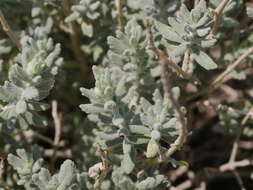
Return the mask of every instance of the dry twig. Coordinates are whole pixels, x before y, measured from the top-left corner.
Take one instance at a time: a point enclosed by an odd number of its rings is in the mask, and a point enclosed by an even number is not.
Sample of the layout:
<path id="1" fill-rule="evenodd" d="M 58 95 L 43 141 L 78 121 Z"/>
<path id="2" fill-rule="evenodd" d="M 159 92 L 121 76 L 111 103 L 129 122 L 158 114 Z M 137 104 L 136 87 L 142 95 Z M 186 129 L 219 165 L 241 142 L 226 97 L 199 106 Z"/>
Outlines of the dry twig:
<path id="1" fill-rule="evenodd" d="M 51 165 L 52 167 L 56 159 L 55 155 L 60 142 L 61 134 L 61 130 L 62 128 L 61 123 L 62 119 L 62 115 L 58 113 L 57 109 L 58 105 L 56 100 L 52 101 L 52 115 L 54 123 L 55 131 L 54 139 L 53 144 L 54 144 L 53 151 L 54 149 L 53 154 L 51 161 Z"/>
<path id="2" fill-rule="evenodd" d="M 4 31 L 9 37 L 17 47 L 21 52 L 21 48 L 22 50 L 21 46 L 22 47 L 20 43 L 18 39 L 14 33 L 11 29 L 8 23 L 5 18 L 3 13 L 1 9 L 0 10 L 0 22 Z"/>
<path id="3" fill-rule="evenodd" d="M 117 18 L 118 24 L 120 28 L 120 31 L 123 32 L 124 32 L 124 25 L 123 10 L 123 0 L 115 0 L 116 7 L 117 11 Z"/>
<path id="4" fill-rule="evenodd" d="M 187 136 L 187 123 L 184 114 L 181 109 L 179 104 L 174 95 L 172 91 L 172 87 L 170 77 L 167 71 L 167 66 L 170 62 L 170 64 L 174 64 L 174 63 L 168 60 L 166 55 L 155 47 L 150 23 L 147 20 L 147 27 L 149 38 L 149 46 L 152 51 L 156 54 L 159 59 L 159 62 L 161 66 L 161 80 L 165 96 L 168 96 L 171 102 L 173 108 L 176 113 L 177 116 L 180 123 L 178 127 L 179 135 L 175 142 L 174 142 L 168 150 L 162 157 L 159 162 L 162 162 L 166 160 L 179 149 L 182 147 L 186 140 Z M 182 71 L 180 67 L 179 67 L 181 72 Z"/>
<path id="5" fill-rule="evenodd" d="M 253 47 L 251 47 L 243 54 L 223 72 L 217 77 L 216 78 L 211 84 L 211 85 L 206 88 L 205 88 L 192 96 L 186 99 L 186 102 L 188 102 L 196 98 L 206 94 L 210 93 L 214 91 L 218 88 L 224 83 L 231 79 L 232 78 L 228 76 L 236 67 L 242 63 L 244 62 L 242 61 L 250 55 L 253 54 Z"/>
<path id="6" fill-rule="evenodd" d="M 242 190 L 246 189 L 245 188 L 242 180 L 240 176 L 236 170 L 236 168 L 241 167 L 245 167 L 250 165 L 251 163 L 251 161 L 247 159 L 242 160 L 240 161 L 236 161 L 236 158 L 238 151 L 240 137 L 245 127 L 245 125 L 249 119 L 253 116 L 253 108 L 250 109 L 250 110 L 245 116 L 241 122 L 240 126 L 240 130 L 237 134 L 234 141 L 233 146 L 228 163 L 221 165 L 219 169 L 220 169 L 221 172 L 230 171 L 234 174 Z"/>
<path id="7" fill-rule="evenodd" d="M 222 13 L 224 9 L 230 0 L 223 0 L 219 5 L 213 12 L 214 16 L 214 24 L 212 29 L 210 33 L 210 35 L 211 37 L 215 35 L 217 32 L 221 21 Z"/>
<path id="8" fill-rule="evenodd" d="M 99 188 L 104 180 L 107 174 L 110 170 L 108 159 L 108 155 L 107 151 L 102 150 L 101 146 L 98 143 L 97 145 L 97 149 L 99 152 L 101 156 L 102 163 L 102 167 L 98 168 L 100 169 L 100 172 L 96 179 L 95 184 L 93 186 L 92 190 L 95 190 Z"/>

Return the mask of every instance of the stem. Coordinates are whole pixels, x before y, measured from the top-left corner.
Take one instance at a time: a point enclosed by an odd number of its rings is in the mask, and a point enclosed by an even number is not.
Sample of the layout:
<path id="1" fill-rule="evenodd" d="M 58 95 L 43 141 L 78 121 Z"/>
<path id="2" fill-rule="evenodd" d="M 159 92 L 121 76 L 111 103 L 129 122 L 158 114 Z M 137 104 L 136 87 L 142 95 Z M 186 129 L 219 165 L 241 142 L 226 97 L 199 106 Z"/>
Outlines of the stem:
<path id="1" fill-rule="evenodd" d="M 51 165 L 52 167 L 56 159 L 55 155 L 59 145 L 61 134 L 61 128 L 62 130 L 61 122 L 62 118 L 61 114 L 58 113 L 57 109 L 58 105 L 56 100 L 52 101 L 52 115 L 54 123 L 55 130 L 55 134 L 53 144 L 54 144 L 53 151 L 53 155 L 51 161 Z"/>
<path id="2" fill-rule="evenodd" d="M 73 52 L 75 56 L 76 60 L 78 60 L 80 67 L 83 73 L 87 73 L 89 69 L 85 63 L 85 55 L 82 51 L 80 47 L 81 47 L 81 43 L 80 45 L 81 40 L 79 39 L 77 25 L 73 22 L 69 22 L 68 24 L 68 28 L 70 32 L 69 31 L 70 37 L 70 39 Z M 70 14 L 70 5 L 68 0 L 62 0 L 62 5 L 66 16 Z"/>
<path id="3" fill-rule="evenodd" d="M 249 56 L 251 54 L 253 54 L 253 47 L 251 47 L 234 62 L 234 63 L 227 67 L 227 69 L 217 77 L 216 78 L 211 84 L 211 85 L 206 88 L 205 88 L 199 92 L 188 98 L 187 98 L 186 102 L 189 102 L 195 99 L 196 98 L 201 96 L 212 92 L 218 88 L 224 83 L 231 79 L 231 77 L 227 76 L 229 74 L 239 65 L 241 64 L 243 60 Z"/>
<path id="4" fill-rule="evenodd" d="M 117 11 L 117 18 L 118 24 L 120 28 L 120 31 L 123 32 L 124 32 L 124 25 L 123 12 L 123 8 L 122 10 L 123 4 L 123 0 L 115 0 L 116 7 Z"/>
<path id="5" fill-rule="evenodd" d="M 22 47 L 21 49 L 21 45 L 18 39 L 14 33 L 11 29 L 8 23 L 5 18 L 3 13 L 1 9 L 0 10 L 0 22 L 2 26 L 2 27 L 5 32 L 17 47 L 21 52 Z"/>
<path id="6" fill-rule="evenodd" d="M 174 96 L 173 92 L 172 91 L 172 86 L 170 77 L 167 71 L 167 67 L 168 61 L 167 56 L 156 48 L 154 44 L 153 35 L 151 30 L 151 26 L 148 21 L 147 24 L 147 28 L 149 36 L 149 41 L 150 49 L 154 51 L 158 57 L 159 58 L 159 62 L 161 66 L 161 80 L 165 96 L 168 96 L 171 102 L 173 108 L 180 123 L 179 128 L 179 135 L 175 142 L 171 146 L 167 152 L 163 155 L 161 160 L 158 162 L 162 162 L 166 160 L 179 149 L 182 147 L 186 140 L 188 131 L 187 128 L 187 122 L 178 102 Z M 169 63 L 173 63 L 174 64 L 173 62 L 169 61 Z M 179 67 L 181 71 L 182 71 L 180 67 Z"/>
<path id="7" fill-rule="evenodd" d="M 214 36 L 217 33 L 221 20 L 222 13 L 224 9 L 230 0 L 223 0 L 215 10 L 213 11 L 214 15 L 214 24 L 212 29 L 210 33 L 210 36 Z"/>

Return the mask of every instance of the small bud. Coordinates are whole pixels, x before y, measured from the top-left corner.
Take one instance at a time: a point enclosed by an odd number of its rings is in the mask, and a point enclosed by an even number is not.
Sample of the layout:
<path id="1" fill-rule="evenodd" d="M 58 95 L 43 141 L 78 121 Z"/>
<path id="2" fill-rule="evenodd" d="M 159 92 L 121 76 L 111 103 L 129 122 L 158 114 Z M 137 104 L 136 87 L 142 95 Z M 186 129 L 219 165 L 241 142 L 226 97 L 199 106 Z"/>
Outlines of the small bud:
<path id="1" fill-rule="evenodd" d="M 147 146 L 147 150 L 146 155 L 147 158 L 152 158 L 156 156 L 157 154 L 158 152 L 159 154 L 159 145 L 156 140 L 155 140 L 151 138 Z"/>

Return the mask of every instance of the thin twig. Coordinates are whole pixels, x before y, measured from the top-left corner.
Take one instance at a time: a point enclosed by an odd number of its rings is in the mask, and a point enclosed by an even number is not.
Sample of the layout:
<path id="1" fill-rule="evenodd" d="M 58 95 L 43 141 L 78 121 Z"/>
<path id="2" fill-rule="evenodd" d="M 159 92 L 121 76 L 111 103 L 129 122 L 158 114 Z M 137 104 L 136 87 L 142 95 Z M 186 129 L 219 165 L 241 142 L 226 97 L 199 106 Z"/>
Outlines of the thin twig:
<path id="1" fill-rule="evenodd" d="M 124 32 L 124 24 L 123 9 L 123 0 L 115 0 L 116 7 L 117 11 L 117 18 L 118 24 L 120 28 L 120 31 L 123 32 Z"/>
<path id="2" fill-rule="evenodd" d="M 62 129 L 61 123 L 62 119 L 62 115 L 58 113 L 57 109 L 58 105 L 56 100 L 52 101 L 52 115 L 54 123 L 55 132 L 54 139 L 53 143 L 54 143 L 53 151 L 53 155 L 51 161 L 51 165 L 52 167 L 56 159 L 55 155 L 58 147 L 59 145 L 60 140 L 61 136 L 61 127 Z"/>
<path id="3" fill-rule="evenodd" d="M 61 135 L 61 122 L 62 118 L 61 114 L 58 113 L 57 108 L 58 106 L 57 101 L 53 100 L 55 101 L 52 101 L 52 114 L 54 122 L 55 129 L 54 144 L 56 147 L 59 144 Z"/>
<path id="4" fill-rule="evenodd" d="M 5 32 L 17 47 L 21 52 L 21 48 L 22 50 L 21 46 L 22 47 L 20 43 L 18 39 L 14 33 L 11 29 L 7 21 L 6 20 L 4 15 L 1 9 L 0 10 L 0 22 L 2 26 L 2 27 Z"/>
<path id="5" fill-rule="evenodd" d="M 167 71 L 167 67 L 168 61 L 167 56 L 166 56 L 157 49 L 154 44 L 153 36 L 150 23 L 147 20 L 147 27 L 149 38 L 149 46 L 152 51 L 158 56 L 160 65 L 161 65 L 161 80 L 163 88 L 165 94 L 170 100 L 173 108 L 176 113 L 178 119 L 180 123 L 178 127 L 179 135 L 177 139 L 176 140 L 166 152 L 162 157 L 161 162 L 166 160 L 175 152 L 182 147 L 186 140 L 187 136 L 187 125 L 186 120 L 184 114 L 181 109 L 179 104 L 174 95 L 172 91 L 172 87 L 170 77 Z"/>
<path id="6" fill-rule="evenodd" d="M 253 107 L 252 107 L 242 120 L 240 124 L 240 130 L 237 134 L 234 141 L 232 150 L 230 156 L 229 161 L 225 164 L 221 165 L 219 169 L 220 169 L 221 172 L 230 171 L 234 174 L 241 188 L 241 190 L 245 190 L 245 188 L 242 180 L 240 176 L 236 170 L 236 168 L 241 167 L 245 167 L 250 165 L 251 163 L 251 161 L 247 159 L 242 160 L 240 161 L 236 161 L 236 157 L 238 152 L 238 146 L 241 134 L 242 134 L 245 127 L 245 125 L 250 118 L 251 117 L 253 116 Z"/>
<path id="7" fill-rule="evenodd" d="M 4 171 L 4 157 L 3 159 L 0 155 L 0 181 L 2 179 Z"/>
<path id="8" fill-rule="evenodd" d="M 107 151 L 102 150 L 101 146 L 98 143 L 97 145 L 97 149 L 101 156 L 102 163 L 102 167 L 100 169 L 100 173 L 98 177 L 97 177 L 94 185 L 93 186 L 92 190 L 95 190 L 99 188 L 107 175 L 110 170 L 108 158 L 108 154 Z"/>
<path id="9" fill-rule="evenodd" d="M 233 63 L 229 66 L 228 66 L 226 70 L 219 75 L 211 84 L 211 85 L 186 99 L 186 102 L 188 102 L 196 98 L 201 96 L 212 92 L 218 88 L 224 83 L 231 79 L 232 78 L 228 76 L 236 67 L 242 63 L 245 58 L 246 58 L 251 54 L 253 54 L 253 47 L 251 47 L 243 54 Z"/>
<path id="10" fill-rule="evenodd" d="M 252 47 L 250 48 L 235 61 L 232 65 L 228 66 L 226 70 L 222 73 L 213 81 L 212 85 L 214 88 L 218 88 L 215 86 L 221 86 L 219 85 L 223 83 L 223 82 L 227 80 L 227 79 L 224 78 L 229 74 L 241 63 L 242 63 L 243 60 L 251 54 L 253 54 L 253 47 Z"/>
<path id="11" fill-rule="evenodd" d="M 214 24 L 212 29 L 210 33 L 210 36 L 213 36 L 217 33 L 221 20 L 222 13 L 224 9 L 230 0 L 223 0 L 219 5 L 213 12 L 214 16 Z"/>
<path id="12" fill-rule="evenodd" d="M 246 190 L 245 186 L 244 185 L 241 177 L 237 171 L 235 170 L 232 171 L 232 172 L 234 175 L 239 185 L 241 190 Z"/>

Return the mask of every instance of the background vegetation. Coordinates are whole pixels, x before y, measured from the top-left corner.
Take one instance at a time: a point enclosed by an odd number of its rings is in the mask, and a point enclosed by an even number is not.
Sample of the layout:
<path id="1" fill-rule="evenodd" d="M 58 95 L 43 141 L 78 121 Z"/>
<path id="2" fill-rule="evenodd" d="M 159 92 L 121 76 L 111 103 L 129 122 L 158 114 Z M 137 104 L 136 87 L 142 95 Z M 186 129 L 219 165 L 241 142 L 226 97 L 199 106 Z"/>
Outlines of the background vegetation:
<path id="1" fill-rule="evenodd" d="M 253 121 L 253 2 L 248 0 L 79 0 L 0 0 L 0 7 L 0 190 L 55 190 L 118 189 L 126 190 L 159 189 L 181 190 L 188 189 L 202 190 L 237 189 L 253 189 L 252 149 Z"/>

